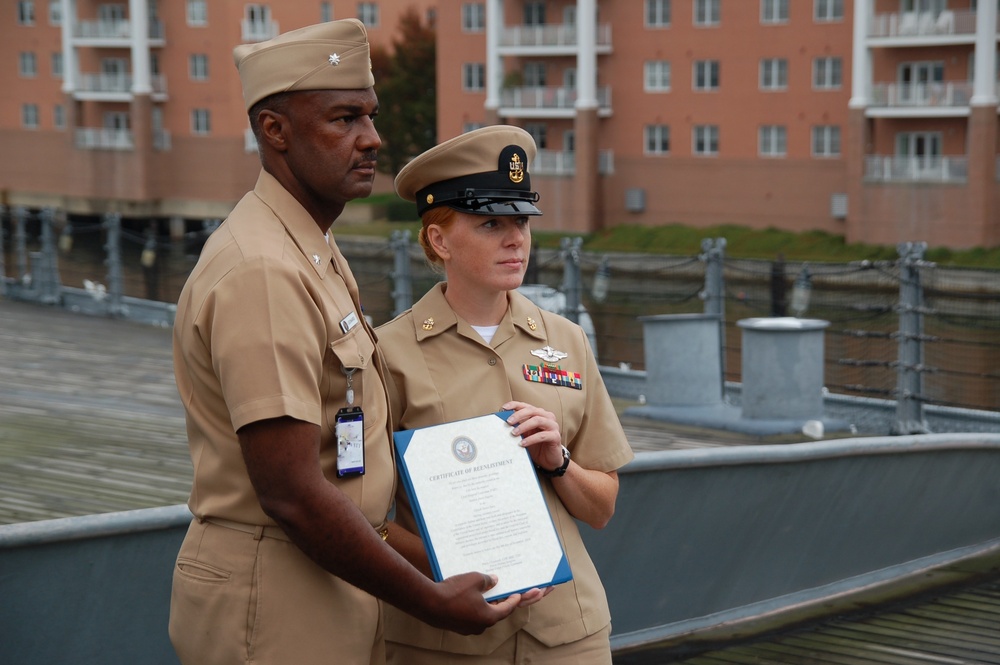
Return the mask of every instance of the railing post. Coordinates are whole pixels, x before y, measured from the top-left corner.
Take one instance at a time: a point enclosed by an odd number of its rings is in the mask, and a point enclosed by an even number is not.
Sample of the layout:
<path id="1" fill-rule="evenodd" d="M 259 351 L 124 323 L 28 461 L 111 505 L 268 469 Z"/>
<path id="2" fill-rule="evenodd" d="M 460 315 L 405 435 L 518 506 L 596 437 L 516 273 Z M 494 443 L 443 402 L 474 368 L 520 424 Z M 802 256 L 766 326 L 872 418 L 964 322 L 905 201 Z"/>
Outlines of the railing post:
<path id="1" fill-rule="evenodd" d="M 923 414 L 923 389 L 922 374 L 926 369 L 923 363 L 924 352 L 923 347 L 923 291 L 920 279 L 920 266 L 926 265 L 923 259 L 926 242 L 913 243 L 901 243 L 897 248 L 900 258 L 900 301 L 898 307 L 899 330 L 897 334 L 898 353 L 897 372 L 897 397 L 896 420 L 892 433 L 900 435 L 929 433 L 929 429 Z"/>
<path id="2" fill-rule="evenodd" d="M 38 290 L 41 301 L 46 304 L 54 304 L 59 302 L 60 277 L 59 276 L 55 238 L 53 231 L 55 212 L 53 208 L 47 207 L 42 210 L 40 215 L 41 223 L 41 250 L 42 264 L 39 271 L 41 277 Z"/>
<path id="3" fill-rule="evenodd" d="M 580 292 L 581 288 L 580 267 L 579 258 L 583 239 L 578 237 L 572 238 L 563 237 L 561 241 L 561 253 L 564 264 L 564 272 L 562 288 L 566 298 L 566 310 L 563 315 L 575 323 L 579 323 L 579 310 L 581 302 Z"/>
<path id="4" fill-rule="evenodd" d="M 702 253 L 699 258 L 706 263 L 704 291 L 700 294 L 704 302 L 704 314 L 717 316 L 719 321 L 720 366 L 722 385 L 725 386 L 726 364 L 726 335 L 723 264 L 724 262 L 726 242 L 725 238 L 707 239 L 702 240 L 701 245 Z"/>
<path id="5" fill-rule="evenodd" d="M 390 246 L 394 253 L 394 269 L 391 275 L 393 279 L 394 288 L 392 294 L 394 301 L 393 317 L 397 316 L 413 305 L 412 291 L 412 279 L 409 256 L 410 230 L 396 230 L 391 233 Z"/>
<path id="6" fill-rule="evenodd" d="M 22 206 L 17 206 L 13 208 L 14 231 L 14 240 L 17 265 L 17 272 L 16 276 L 18 284 L 22 287 L 31 279 L 28 270 L 27 245 L 26 230 L 27 210 Z"/>
<path id="7" fill-rule="evenodd" d="M 107 277 L 108 283 L 107 290 L 109 302 L 109 313 L 113 316 L 121 315 L 122 309 L 123 283 L 121 248 L 120 242 L 121 238 L 121 214 L 116 212 L 104 214 L 104 225 L 107 235 L 105 247 L 107 254 L 106 263 L 108 270 Z"/>
<path id="8" fill-rule="evenodd" d="M 5 259 L 5 245 L 3 229 L 3 221 L 6 216 L 7 210 L 7 206 L 0 204 L 0 298 L 5 298 L 7 295 L 7 283 Z"/>

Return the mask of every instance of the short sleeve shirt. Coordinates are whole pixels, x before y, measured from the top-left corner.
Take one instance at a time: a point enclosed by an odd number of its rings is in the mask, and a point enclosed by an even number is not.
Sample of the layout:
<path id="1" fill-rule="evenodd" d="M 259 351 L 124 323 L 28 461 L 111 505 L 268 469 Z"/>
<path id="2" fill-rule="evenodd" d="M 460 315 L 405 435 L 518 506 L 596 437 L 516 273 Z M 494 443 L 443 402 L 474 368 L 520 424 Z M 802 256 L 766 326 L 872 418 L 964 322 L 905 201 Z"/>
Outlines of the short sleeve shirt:
<path id="1" fill-rule="evenodd" d="M 189 507 L 196 517 L 216 517 L 254 525 L 274 525 L 259 505 L 243 461 L 236 431 L 251 422 L 286 416 L 317 425 L 321 428 L 320 460 L 325 476 L 358 505 L 372 525 L 382 523 L 391 502 L 395 473 L 388 420 L 388 405 L 374 333 L 362 316 L 356 282 L 335 243 L 327 240 L 310 215 L 272 176 L 262 171 L 254 190 L 240 201 L 225 222 L 210 236 L 180 296 L 174 330 L 174 361 L 176 382 L 185 410 L 194 475 Z M 333 425 L 337 411 L 347 406 L 349 372 L 354 405 L 364 408 L 366 474 L 338 478 Z"/>

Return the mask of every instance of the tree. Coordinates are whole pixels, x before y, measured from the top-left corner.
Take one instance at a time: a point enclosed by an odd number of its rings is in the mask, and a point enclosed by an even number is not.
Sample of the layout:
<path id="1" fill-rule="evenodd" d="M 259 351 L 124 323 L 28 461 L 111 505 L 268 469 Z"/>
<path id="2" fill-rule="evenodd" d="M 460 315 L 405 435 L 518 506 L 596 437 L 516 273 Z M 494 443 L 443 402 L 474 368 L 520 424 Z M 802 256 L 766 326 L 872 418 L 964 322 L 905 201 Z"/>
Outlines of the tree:
<path id="1" fill-rule="evenodd" d="M 380 151 L 379 167 L 381 171 L 395 175 L 414 156 L 436 145 L 436 50 L 434 25 L 423 22 L 417 9 L 411 6 L 401 16 L 397 36 L 393 41 L 391 54 L 383 48 L 371 47 L 372 66 L 381 110 L 376 124 L 383 142 Z"/>

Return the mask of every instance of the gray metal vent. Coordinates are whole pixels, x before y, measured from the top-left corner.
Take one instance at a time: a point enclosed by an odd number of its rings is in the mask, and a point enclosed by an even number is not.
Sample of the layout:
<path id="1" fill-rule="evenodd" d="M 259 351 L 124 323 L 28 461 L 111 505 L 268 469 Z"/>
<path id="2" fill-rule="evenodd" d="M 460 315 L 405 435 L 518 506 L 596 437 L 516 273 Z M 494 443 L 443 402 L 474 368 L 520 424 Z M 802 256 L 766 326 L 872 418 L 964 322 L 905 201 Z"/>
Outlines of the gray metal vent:
<path id="1" fill-rule="evenodd" d="M 627 211 L 632 212 L 644 212 L 646 205 L 646 193 L 645 189 L 639 188 L 631 188 L 626 190 L 625 195 L 625 206 Z"/>
<path id="2" fill-rule="evenodd" d="M 848 197 L 846 193 L 836 193 L 831 195 L 830 205 L 831 215 L 834 219 L 846 219 L 848 212 Z"/>

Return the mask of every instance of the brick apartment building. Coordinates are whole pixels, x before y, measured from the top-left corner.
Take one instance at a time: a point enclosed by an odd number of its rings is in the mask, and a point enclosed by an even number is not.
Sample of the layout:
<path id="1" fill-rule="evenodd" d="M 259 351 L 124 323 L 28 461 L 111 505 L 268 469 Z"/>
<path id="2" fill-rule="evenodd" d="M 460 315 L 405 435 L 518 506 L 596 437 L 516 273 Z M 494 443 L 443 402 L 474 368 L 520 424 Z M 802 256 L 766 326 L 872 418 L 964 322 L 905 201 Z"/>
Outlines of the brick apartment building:
<path id="1" fill-rule="evenodd" d="M 589 231 L 620 224 L 733 224 L 840 233 L 849 241 L 889 244 L 912 239 L 955 248 L 1000 245 L 997 152 L 997 2 L 991 0 L 435 0 L 237 2 L 233 0 L 23 0 L 0 2 L 6 17 L 0 23 L 0 81 L 8 91 L 0 101 L 0 144 L 7 158 L 0 167 L 0 203 L 36 207 L 50 204 L 77 214 L 118 210 L 127 218 L 220 218 L 253 183 L 258 167 L 231 58 L 232 46 L 321 20 L 357 16 L 367 23 L 374 44 L 393 39 L 398 12 L 411 5 L 434 14 L 437 31 L 438 136 L 441 140 L 486 123 L 506 122 L 526 127 L 542 149 L 530 168 L 546 214 L 533 224 L 548 230 Z M 377 188 L 389 189 L 390 178 L 380 177 Z"/>

